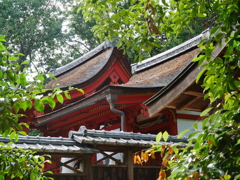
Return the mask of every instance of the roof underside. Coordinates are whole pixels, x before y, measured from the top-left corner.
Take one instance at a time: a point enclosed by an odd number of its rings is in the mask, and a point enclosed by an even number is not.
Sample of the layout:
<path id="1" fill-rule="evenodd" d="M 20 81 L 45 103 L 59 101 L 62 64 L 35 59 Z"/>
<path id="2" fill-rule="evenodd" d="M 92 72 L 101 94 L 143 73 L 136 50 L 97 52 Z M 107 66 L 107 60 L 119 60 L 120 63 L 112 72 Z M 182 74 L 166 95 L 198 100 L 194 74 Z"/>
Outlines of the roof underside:
<path id="1" fill-rule="evenodd" d="M 186 110 L 203 111 L 209 104 L 209 100 L 204 100 L 204 96 L 203 89 L 201 86 L 201 79 L 198 84 L 195 83 L 198 74 L 203 69 L 198 66 L 197 62 L 192 62 L 171 82 L 152 97 L 145 102 L 144 103 L 148 108 L 149 115 L 152 116 L 157 113 L 161 110 L 166 107 L 173 108 L 179 110 Z M 211 60 L 214 60 L 217 56 L 221 56 L 221 54 L 225 47 L 227 42 L 223 41 L 221 46 L 215 44 L 215 48 L 212 54 Z"/>

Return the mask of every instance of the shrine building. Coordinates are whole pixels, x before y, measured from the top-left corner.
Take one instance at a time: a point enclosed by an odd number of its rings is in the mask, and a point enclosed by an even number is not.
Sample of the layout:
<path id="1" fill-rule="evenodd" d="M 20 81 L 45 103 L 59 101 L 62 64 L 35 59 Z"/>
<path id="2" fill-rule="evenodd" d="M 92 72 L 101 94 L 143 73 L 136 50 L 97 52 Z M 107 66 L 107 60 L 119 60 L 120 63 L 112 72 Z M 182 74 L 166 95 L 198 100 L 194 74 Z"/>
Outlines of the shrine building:
<path id="1" fill-rule="evenodd" d="M 196 121 L 200 124 L 205 117 L 199 117 L 200 113 L 209 106 L 209 101 L 204 99 L 203 89 L 201 85 L 204 77 L 200 78 L 196 84 L 197 76 L 201 70 L 197 62 L 192 62 L 193 58 L 199 55 L 197 46 L 201 40 L 210 39 L 209 30 L 171 49 L 138 63 L 130 64 L 122 50 L 118 50 L 113 43 L 105 42 L 83 56 L 62 67 L 58 68 L 51 72 L 57 79 L 53 79 L 45 87 L 49 89 L 56 88 L 60 90 L 67 90 L 72 87 L 69 91 L 70 99 L 65 94 L 63 105 L 58 101 L 54 110 L 47 106 L 43 114 L 30 109 L 26 113 L 27 117 L 22 118 L 21 121 L 28 123 L 30 127 L 39 129 L 46 137 L 20 137 L 20 141 L 16 143 L 15 148 L 36 149 L 38 154 L 49 153 L 52 157 L 53 165 L 46 165 L 45 170 L 52 170 L 55 174 L 51 175 L 56 179 L 74 179 L 81 180 L 104 179 L 119 180 L 126 179 L 130 180 L 157 179 L 162 159 L 159 154 L 156 159 L 150 157 L 151 161 L 138 165 L 133 163 L 133 155 L 150 148 L 155 142 L 156 134 L 167 131 L 170 136 L 167 142 L 158 142 L 163 145 L 169 145 L 180 142 L 188 143 L 186 138 L 179 140 L 176 136 L 184 130 L 191 128 Z M 215 45 L 215 49 L 212 56 L 212 60 L 221 55 L 227 43 L 223 41 L 222 46 Z M 7 139 L 0 137 L 0 142 L 10 142 Z M 78 89 L 82 89 L 84 93 Z"/>
<path id="2" fill-rule="evenodd" d="M 197 64 L 191 60 L 198 55 L 198 43 L 204 39 L 209 38 L 209 31 L 206 31 L 201 34 L 171 49 L 143 61 L 130 65 L 122 50 L 118 50 L 113 43 L 105 42 L 83 56 L 66 65 L 56 69 L 51 72 L 57 79 L 51 80 L 46 86 L 46 88 L 59 88 L 65 91 L 70 87 L 83 89 L 84 93 L 77 90 L 70 90 L 71 99 L 66 98 L 63 104 L 58 102 L 54 110 L 47 106 L 44 113 L 34 112 L 28 112 L 28 117 L 24 121 L 30 124 L 31 128 L 39 128 L 44 134 L 44 136 L 60 136 L 67 137 L 70 130 L 78 130 L 80 126 L 84 126 L 88 129 L 103 130 L 121 130 L 125 132 L 144 133 L 156 134 L 161 131 L 166 131 L 171 135 L 177 135 L 182 131 L 189 128 L 197 120 L 201 120 L 205 118 L 198 115 L 209 105 L 209 101 L 204 99 L 203 90 L 201 86 L 201 79 L 197 85 L 195 82 L 197 75 L 201 70 Z M 223 47 L 217 52 L 216 56 L 221 53 Z"/>

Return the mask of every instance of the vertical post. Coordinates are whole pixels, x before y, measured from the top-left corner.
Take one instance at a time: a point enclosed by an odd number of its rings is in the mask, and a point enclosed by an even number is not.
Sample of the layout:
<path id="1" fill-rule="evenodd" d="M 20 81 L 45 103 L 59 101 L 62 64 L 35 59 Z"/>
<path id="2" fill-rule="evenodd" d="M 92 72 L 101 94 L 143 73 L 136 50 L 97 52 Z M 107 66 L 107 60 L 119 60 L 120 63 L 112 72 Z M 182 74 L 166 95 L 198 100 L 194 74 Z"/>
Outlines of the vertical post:
<path id="1" fill-rule="evenodd" d="M 84 170 L 87 175 L 87 180 L 92 180 L 93 179 L 92 174 L 93 174 L 92 163 L 92 156 L 89 155 L 85 160 L 84 163 Z"/>
<path id="2" fill-rule="evenodd" d="M 129 147 L 125 153 L 127 167 L 128 173 L 128 180 L 134 180 L 134 171 L 133 164 L 132 155 L 133 153 L 131 149 L 130 151 Z"/>
<path id="3" fill-rule="evenodd" d="M 168 109 L 170 112 L 171 113 L 169 125 L 169 134 L 172 135 L 177 135 L 178 133 L 177 118 L 177 114 L 175 109 Z"/>

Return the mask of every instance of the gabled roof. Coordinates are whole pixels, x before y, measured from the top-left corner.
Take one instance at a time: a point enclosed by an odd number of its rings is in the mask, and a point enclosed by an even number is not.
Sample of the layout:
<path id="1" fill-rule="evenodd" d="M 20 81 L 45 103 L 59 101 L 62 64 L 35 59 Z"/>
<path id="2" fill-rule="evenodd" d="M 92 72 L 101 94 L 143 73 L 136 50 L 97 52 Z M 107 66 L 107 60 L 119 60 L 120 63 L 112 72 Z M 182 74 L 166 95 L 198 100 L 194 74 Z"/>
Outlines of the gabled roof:
<path id="1" fill-rule="evenodd" d="M 152 67 L 145 68 L 144 70 L 140 71 L 132 76 L 128 82 L 126 84 L 122 84 L 121 86 L 138 87 L 163 87 L 169 84 L 173 79 L 179 75 L 182 71 L 192 60 L 196 55 L 198 50 L 196 47 L 192 49 L 187 51 L 183 54 L 180 54 L 176 57 L 172 59 L 169 59 L 161 63 L 156 65 L 152 65 Z"/>
<path id="2" fill-rule="evenodd" d="M 203 69 L 198 66 L 198 62 L 191 62 L 185 69 L 166 86 L 145 102 L 143 103 L 148 107 L 149 117 L 153 116 L 166 107 L 173 108 L 179 110 L 186 109 L 191 110 L 202 111 L 208 106 L 209 102 L 208 100 L 204 100 L 203 90 L 200 85 L 195 82 L 198 74 Z M 224 39 L 221 45 L 216 44 L 214 50 L 212 54 L 211 60 L 213 60 L 221 54 L 227 44 L 227 43 Z"/>
<path id="3" fill-rule="evenodd" d="M 192 60 L 197 54 L 197 50 L 198 50 L 197 46 L 201 40 L 209 38 L 209 32 L 210 31 L 206 30 L 199 35 L 194 37 L 191 39 L 183 43 L 164 52 L 142 61 L 137 63 L 132 64 L 132 72 L 133 76 L 130 79 L 126 84 L 122 84 L 122 86 L 135 87 L 162 87 L 166 86 L 183 71 L 183 69 L 187 67 Z"/>
<path id="4" fill-rule="evenodd" d="M 209 30 L 207 29 L 200 34 L 188 40 L 183 43 L 168 50 L 164 52 L 152 57 L 137 63 L 132 64 L 132 72 L 133 74 L 138 73 L 149 68 L 151 68 L 157 65 L 158 64 L 162 63 L 182 54 L 193 48 L 197 47 L 197 46 L 201 40 L 206 39 L 208 39 L 210 34 Z"/>
<path id="5" fill-rule="evenodd" d="M 106 41 L 104 42 L 98 46 L 81 57 L 67 64 L 66 65 L 59 68 L 55 69 L 50 72 L 51 73 L 55 76 L 57 77 L 62 74 L 65 73 L 70 70 L 78 66 L 79 66 L 87 61 L 92 58 L 93 58 L 103 51 L 104 51 L 110 48 L 111 47 L 115 47 L 117 43 Z"/>
<path id="6" fill-rule="evenodd" d="M 54 87 L 65 88 L 72 86 L 78 86 L 82 88 L 98 80 L 100 76 L 102 76 L 110 67 L 116 59 L 120 59 L 124 69 L 128 76 L 131 76 L 131 68 L 129 63 L 121 50 L 117 50 L 113 43 L 105 42 L 100 45 L 88 53 L 78 59 L 77 59 L 66 65 L 59 68 L 52 72 L 57 78 L 50 81 L 45 87 L 50 88 Z"/>

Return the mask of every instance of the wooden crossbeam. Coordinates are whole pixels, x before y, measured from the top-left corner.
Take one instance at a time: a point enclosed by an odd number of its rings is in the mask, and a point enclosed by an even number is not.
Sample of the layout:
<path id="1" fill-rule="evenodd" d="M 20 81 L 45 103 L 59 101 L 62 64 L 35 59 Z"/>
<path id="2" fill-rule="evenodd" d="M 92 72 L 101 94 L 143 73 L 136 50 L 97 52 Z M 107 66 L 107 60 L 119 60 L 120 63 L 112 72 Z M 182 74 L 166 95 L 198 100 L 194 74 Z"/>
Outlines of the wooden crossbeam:
<path id="1" fill-rule="evenodd" d="M 62 166 L 63 166 L 79 174 L 83 174 L 84 173 L 76 169 L 75 168 L 68 165 L 67 164 L 76 160 L 81 160 L 86 159 L 81 157 L 77 157 L 75 158 L 74 158 L 68 161 L 64 162 L 64 163 L 53 158 L 50 158 L 50 160 L 55 162 L 59 165 L 57 165 L 49 169 L 45 170 L 46 171 L 51 171 Z"/>
<path id="2" fill-rule="evenodd" d="M 199 97 L 193 96 L 190 97 L 179 105 L 176 109 L 178 110 L 176 111 L 180 111 L 186 108 L 190 105 L 197 101 L 197 100 L 201 98 L 202 97 L 197 96 Z"/>
<path id="3" fill-rule="evenodd" d="M 114 152 L 110 154 L 110 155 L 102 151 L 99 152 L 105 156 L 105 157 L 102 158 L 95 162 L 93 163 L 96 164 L 108 158 L 112 159 L 112 160 L 121 165 L 124 165 L 124 163 L 123 163 L 117 159 L 116 159 L 113 157 L 111 157 L 119 152 Z"/>
<path id="4" fill-rule="evenodd" d="M 204 97 L 204 94 L 200 92 L 191 91 L 187 91 L 183 93 L 183 94 L 195 96 L 200 97 Z"/>

